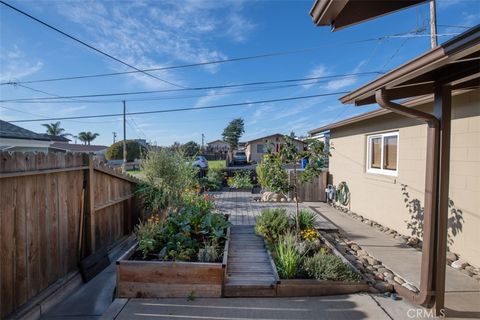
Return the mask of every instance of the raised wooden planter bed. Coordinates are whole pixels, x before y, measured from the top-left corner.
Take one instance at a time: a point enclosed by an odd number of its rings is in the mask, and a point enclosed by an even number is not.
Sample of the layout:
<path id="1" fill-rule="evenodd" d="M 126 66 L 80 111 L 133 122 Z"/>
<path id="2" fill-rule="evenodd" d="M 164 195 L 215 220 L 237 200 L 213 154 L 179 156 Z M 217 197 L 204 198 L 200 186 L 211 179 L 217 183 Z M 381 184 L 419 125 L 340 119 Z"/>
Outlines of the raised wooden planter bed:
<path id="1" fill-rule="evenodd" d="M 117 298 L 165 298 L 198 297 L 210 298 L 223 296 L 223 286 L 228 255 L 228 237 L 225 245 L 223 261 L 219 263 L 184 262 L 170 261 L 151 261 L 129 260 L 137 248 L 137 243 L 133 246 L 120 258 L 116 261 L 117 277 Z M 228 228 L 227 235 L 230 233 Z"/>
<path id="2" fill-rule="evenodd" d="M 311 279 L 281 279 L 277 281 L 276 288 L 276 297 L 296 297 L 319 296 L 330 295 L 349 294 L 361 292 L 366 292 L 370 291 L 370 287 L 362 275 L 328 240 L 321 236 L 320 237 L 329 249 L 354 271 L 361 275 L 363 279 L 358 282 L 344 281 L 321 280 Z M 276 267 L 274 262 L 270 255 L 272 266 L 276 273 Z"/>

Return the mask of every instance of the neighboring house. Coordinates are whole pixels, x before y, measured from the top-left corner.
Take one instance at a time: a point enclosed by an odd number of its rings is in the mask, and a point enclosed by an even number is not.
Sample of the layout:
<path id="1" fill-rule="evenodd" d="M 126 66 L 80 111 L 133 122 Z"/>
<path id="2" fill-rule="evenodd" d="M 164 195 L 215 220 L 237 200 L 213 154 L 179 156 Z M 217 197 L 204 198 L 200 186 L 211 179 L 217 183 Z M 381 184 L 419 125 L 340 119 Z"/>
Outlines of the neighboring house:
<path id="1" fill-rule="evenodd" d="M 280 134 L 274 134 L 267 136 L 263 137 L 253 140 L 247 142 L 245 147 L 245 151 L 248 161 L 254 163 L 258 163 L 262 161 L 264 156 L 267 152 L 271 152 L 275 153 L 279 151 L 281 145 L 284 141 L 284 135 Z M 294 142 L 297 146 L 299 150 L 303 150 L 305 143 L 302 141 L 294 138 Z"/>
<path id="2" fill-rule="evenodd" d="M 344 180 L 349 187 L 351 198 L 349 210 L 406 235 L 422 236 L 420 225 L 423 218 L 427 132 L 427 125 L 417 120 L 405 117 L 384 109 L 381 109 L 318 128 L 309 132 L 312 137 L 325 131 L 329 132 L 332 145 L 329 167 L 332 184 L 336 186 Z M 452 99 L 451 143 L 448 240 L 450 249 L 472 264 L 480 266 L 479 230 L 480 226 L 480 90 L 476 90 L 454 95 Z M 432 99 L 418 99 L 410 101 L 408 105 L 416 109 L 432 113 L 433 105 Z"/>
<path id="3" fill-rule="evenodd" d="M 216 141 L 208 142 L 207 145 L 207 152 L 212 153 L 225 153 L 229 151 L 230 147 L 228 143 L 222 140 L 214 140 Z"/>
<path id="4" fill-rule="evenodd" d="M 0 150 L 5 151 L 34 152 L 47 152 L 49 147 L 53 142 L 48 135 L 40 134 L 31 131 L 2 120 L 0 120 Z"/>
<path id="5" fill-rule="evenodd" d="M 325 154 L 324 159 L 324 163 L 323 167 L 324 169 L 328 169 L 329 165 L 329 156 L 327 155 L 330 150 L 330 135 L 329 131 L 317 131 L 313 130 L 315 131 L 311 134 L 310 138 L 313 138 L 323 142 L 324 144 L 324 150 Z"/>
<path id="6" fill-rule="evenodd" d="M 50 146 L 49 151 L 58 152 L 72 152 L 93 153 L 98 159 L 103 160 L 105 157 L 105 153 L 109 146 L 99 145 L 91 145 L 77 144 L 73 144 L 61 142 L 55 142 Z"/>

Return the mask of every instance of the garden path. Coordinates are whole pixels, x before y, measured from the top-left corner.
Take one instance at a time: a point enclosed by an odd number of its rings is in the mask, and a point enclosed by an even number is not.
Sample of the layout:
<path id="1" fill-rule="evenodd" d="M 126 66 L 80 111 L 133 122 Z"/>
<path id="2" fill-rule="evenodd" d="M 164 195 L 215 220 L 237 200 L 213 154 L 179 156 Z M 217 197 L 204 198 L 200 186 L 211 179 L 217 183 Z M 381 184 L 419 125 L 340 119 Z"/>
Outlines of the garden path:
<path id="1" fill-rule="evenodd" d="M 230 214 L 230 222 L 234 225 L 255 225 L 256 217 L 260 215 L 261 211 L 270 208 L 285 208 L 288 212 L 293 214 L 295 211 L 295 203 L 277 202 L 260 202 L 254 201 L 254 197 L 259 195 L 244 191 L 223 191 L 211 193 L 215 196 L 217 209 L 226 214 Z M 318 230 L 331 231 L 336 231 L 338 230 L 337 226 L 318 214 L 316 223 L 316 227 Z M 309 206 L 305 203 L 300 203 L 300 208 L 309 208 Z"/>

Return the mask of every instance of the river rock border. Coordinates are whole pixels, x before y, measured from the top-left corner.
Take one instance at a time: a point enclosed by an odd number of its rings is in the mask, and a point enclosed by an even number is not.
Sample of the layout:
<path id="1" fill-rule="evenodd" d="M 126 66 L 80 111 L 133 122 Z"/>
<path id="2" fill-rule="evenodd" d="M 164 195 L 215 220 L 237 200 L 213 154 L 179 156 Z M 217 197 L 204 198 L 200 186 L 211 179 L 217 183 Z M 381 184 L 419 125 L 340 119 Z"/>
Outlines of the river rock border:
<path id="1" fill-rule="evenodd" d="M 406 245 L 416 249 L 421 250 L 422 246 L 422 241 L 416 237 L 409 236 L 403 235 L 393 229 L 384 226 L 372 220 L 355 213 L 343 206 L 334 203 L 330 203 L 330 205 L 341 212 L 346 214 L 353 218 L 370 226 L 400 241 Z M 480 281 L 480 268 L 476 268 L 468 263 L 468 262 L 460 258 L 458 254 L 448 251 L 447 252 L 447 264 L 453 268 L 458 270 L 468 276 Z"/>
<path id="2" fill-rule="evenodd" d="M 346 259 L 352 263 L 364 276 L 367 281 L 373 288 L 377 292 L 393 292 L 395 284 L 401 285 L 414 292 L 418 292 L 418 289 L 412 284 L 382 264 L 382 262 L 372 256 L 357 243 L 348 239 L 339 233 L 328 233 L 324 235 L 330 242 L 334 244 L 338 251 L 342 253 Z"/>

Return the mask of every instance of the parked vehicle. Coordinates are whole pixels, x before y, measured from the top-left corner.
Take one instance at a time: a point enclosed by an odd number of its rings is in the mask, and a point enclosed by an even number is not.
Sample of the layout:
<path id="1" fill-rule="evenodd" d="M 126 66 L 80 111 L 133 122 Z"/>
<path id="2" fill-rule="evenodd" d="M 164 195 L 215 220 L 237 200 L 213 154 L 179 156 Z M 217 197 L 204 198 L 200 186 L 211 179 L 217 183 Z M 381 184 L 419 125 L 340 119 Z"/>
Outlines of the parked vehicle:
<path id="1" fill-rule="evenodd" d="M 233 164 L 236 165 L 244 165 L 248 164 L 247 157 L 244 151 L 236 151 L 233 156 Z"/>
<path id="2" fill-rule="evenodd" d="M 196 156 L 194 163 L 193 161 L 194 166 L 198 167 L 201 170 L 208 170 L 208 163 L 207 159 L 203 156 Z"/>

